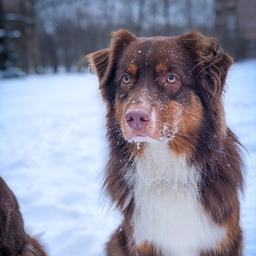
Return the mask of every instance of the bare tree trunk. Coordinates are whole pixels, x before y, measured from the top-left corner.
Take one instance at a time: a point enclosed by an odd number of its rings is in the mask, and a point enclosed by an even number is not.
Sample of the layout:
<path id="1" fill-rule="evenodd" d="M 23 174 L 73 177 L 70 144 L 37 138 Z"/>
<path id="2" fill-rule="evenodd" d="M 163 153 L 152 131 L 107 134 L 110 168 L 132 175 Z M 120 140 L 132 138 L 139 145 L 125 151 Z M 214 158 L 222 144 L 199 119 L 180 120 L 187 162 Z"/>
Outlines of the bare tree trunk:
<path id="1" fill-rule="evenodd" d="M 139 5 L 138 6 L 139 10 L 138 14 L 139 14 L 137 25 L 137 32 L 138 34 L 142 34 L 143 29 L 144 30 L 143 26 L 144 28 L 145 16 L 145 0 L 137 0 L 139 1 Z"/>
<path id="2" fill-rule="evenodd" d="M 164 29 L 166 34 L 169 34 L 171 30 L 170 17 L 170 4 L 171 0 L 163 0 L 163 12 L 165 23 L 165 27 Z"/>
<path id="3" fill-rule="evenodd" d="M 233 54 L 237 54 L 238 51 L 241 46 L 242 41 L 239 37 L 238 21 L 237 6 L 237 0 L 224 0 L 226 1 L 219 0 L 215 0 L 215 33 L 217 37 L 221 40 L 223 46 Z"/>
<path id="4" fill-rule="evenodd" d="M 238 32 L 238 28 L 237 7 L 237 0 L 224 0 L 226 1 L 220 0 L 215 0 L 215 16 L 216 14 L 215 21 L 215 34 L 221 38 L 230 37 L 236 36 Z"/>
<path id="5" fill-rule="evenodd" d="M 5 49 L 6 42 L 6 38 L 4 34 L 2 36 L 0 36 L 0 48 L 4 50 L 1 50 L 0 53 L 0 70 L 5 70 L 6 66 L 5 68 L 6 56 L 7 58 L 6 53 L 4 49 Z M 4 19 L 4 12 L 3 7 L 2 0 L 0 0 L 0 30 L 2 30 L 5 34 Z"/>
<path id="6" fill-rule="evenodd" d="M 156 26 L 157 28 L 156 21 L 157 11 L 157 7 L 158 3 L 157 2 L 153 0 L 151 3 L 150 8 L 151 22 L 150 26 L 151 24 L 151 31 L 152 35 L 153 35 L 157 34 L 157 30 Z"/>
<path id="7" fill-rule="evenodd" d="M 192 29 L 193 25 L 193 21 L 192 6 L 192 0 L 186 0 L 186 9 L 187 21 L 187 25 L 189 29 Z"/>

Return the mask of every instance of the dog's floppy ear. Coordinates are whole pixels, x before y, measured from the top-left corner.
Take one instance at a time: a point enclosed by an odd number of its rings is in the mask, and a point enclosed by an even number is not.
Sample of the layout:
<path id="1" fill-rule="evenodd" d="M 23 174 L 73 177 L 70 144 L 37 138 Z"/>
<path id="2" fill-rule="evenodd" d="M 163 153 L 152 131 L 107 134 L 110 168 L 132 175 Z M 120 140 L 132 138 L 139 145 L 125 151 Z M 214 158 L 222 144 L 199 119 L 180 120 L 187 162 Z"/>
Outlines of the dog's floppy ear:
<path id="1" fill-rule="evenodd" d="M 199 82 L 201 87 L 211 98 L 215 98 L 217 96 L 221 96 L 224 86 L 227 74 L 229 67 L 233 64 L 233 59 L 219 46 L 219 42 L 216 38 L 208 37 L 198 32 L 191 32 L 183 35 L 179 37 L 179 44 L 183 47 L 187 48 L 191 53 L 194 60 L 194 65 L 193 69 L 197 76 L 197 85 Z"/>
<path id="2" fill-rule="evenodd" d="M 91 70 L 97 73 L 98 76 L 100 81 L 102 80 L 104 76 L 109 63 L 110 52 L 110 48 L 106 48 L 106 49 L 99 50 L 90 54 L 86 55 L 86 57 L 89 63 Z"/>
<path id="3" fill-rule="evenodd" d="M 130 43 L 136 39 L 135 35 L 124 29 L 120 29 L 112 33 L 111 47 L 97 51 L 87 55 L 86 57 L 93 71 L 97 73 L 99 80 L 100 84 L 100 88 L 103 98 L 111 103 L 113 100 L 115 92 L 115 89 L 113 84 L 114 80 L 115 67 L 117 63 L 121 56 L 122 52 Z"/>

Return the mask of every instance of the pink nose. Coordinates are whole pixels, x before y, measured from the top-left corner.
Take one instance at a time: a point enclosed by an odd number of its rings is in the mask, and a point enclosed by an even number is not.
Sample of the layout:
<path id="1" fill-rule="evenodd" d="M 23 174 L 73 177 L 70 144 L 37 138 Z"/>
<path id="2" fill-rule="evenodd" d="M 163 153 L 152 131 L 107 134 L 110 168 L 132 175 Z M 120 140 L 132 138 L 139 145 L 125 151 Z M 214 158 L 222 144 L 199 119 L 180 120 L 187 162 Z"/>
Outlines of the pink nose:
<path id="1" fill-rule="evenodd" d="M 145 128 L 149 122 L 150 120 L 150 116 L 147 110 L 143 109 L 134 109 L 132 110 L 127 112 L 126 116 L 126 120 L 130 128 L 137 130 L 141 130 Z"/>

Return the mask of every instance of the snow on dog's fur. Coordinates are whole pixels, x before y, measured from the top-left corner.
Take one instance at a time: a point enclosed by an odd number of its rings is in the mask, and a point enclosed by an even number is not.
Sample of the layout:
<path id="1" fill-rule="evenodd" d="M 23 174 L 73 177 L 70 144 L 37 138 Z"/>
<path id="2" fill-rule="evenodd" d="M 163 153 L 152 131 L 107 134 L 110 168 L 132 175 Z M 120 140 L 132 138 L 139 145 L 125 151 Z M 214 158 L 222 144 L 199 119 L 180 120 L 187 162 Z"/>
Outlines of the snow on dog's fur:
<path id="1" fill-rule="evenodd" d="M 227 72 L 232 62 L 231 57 L 220 48 L 216 39 L 207 37 L 197 32 L 190 33 L 175 37 L 162 37 L 140 38 L 122 29 L 113 33 L 112 43 L 110 47 L 93 53 L 87 56 L 92 67 L 97 73 L 100 83 L 100 89 L 107 106 L 107 126 L 110 149 L 110 156 L 106 171 L 104 187 L 114 205 L 120 210 L 124 217 L 123 222 L 111 238 L 106 247 L 107 255 L 112 256 L 116 255 L 123 256 L 133 255 L 178 256 L 190 255 L 195 256 L 235 256 L 242 255 L 242 235 L 240 224 L 238 192 L 242 187 L 242 164 L 238 148 L 239 143 L 236 137 L 226 125 L 222 97 Z"/>

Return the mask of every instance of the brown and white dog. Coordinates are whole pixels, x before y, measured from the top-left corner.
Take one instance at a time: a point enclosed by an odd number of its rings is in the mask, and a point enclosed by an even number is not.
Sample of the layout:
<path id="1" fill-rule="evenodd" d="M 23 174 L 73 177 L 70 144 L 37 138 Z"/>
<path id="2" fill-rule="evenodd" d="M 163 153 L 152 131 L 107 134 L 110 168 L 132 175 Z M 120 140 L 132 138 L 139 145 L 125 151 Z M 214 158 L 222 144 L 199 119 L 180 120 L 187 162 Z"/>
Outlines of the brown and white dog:
<path id="1" fill-rule="evenodd" d="M 47 256 L 44 250 L 37 240 L 33 238 L 25 232 L 24 225 L 22 217 L 17 200 L 15 196 L 1 177 L 0 178 L 0 256 Z"/>
<path id="2" fill-rule="evenodd" d="M 124 217 L 122 223 L 106 246 L 107 256 L 149 255 L 160 256 L 242 256 L 242 234 L 239 222 L 239 203 L 238 194 L 243 185 L 242 164 L 238 147 L 239 143 L 236 137 L 226 125 L 222 97 L 227 72 L 232 63 L 231 57 L 220 48 L 216 39 L 194 32 L 175 37 L 137 37 L 128 31 L 122 29 L 113 33 L 111 47 L 87 55 L 89 62 L 99 77 L 100 89 L 107 106 L 107 135 L 110 146 L 110 156 L 106 170 L 104 186 L 111 200 Z"/>

